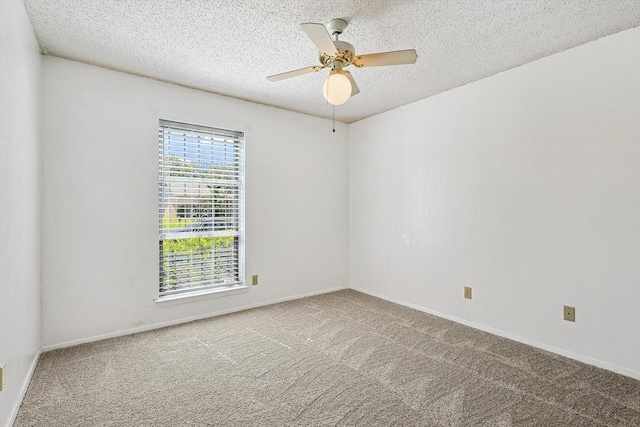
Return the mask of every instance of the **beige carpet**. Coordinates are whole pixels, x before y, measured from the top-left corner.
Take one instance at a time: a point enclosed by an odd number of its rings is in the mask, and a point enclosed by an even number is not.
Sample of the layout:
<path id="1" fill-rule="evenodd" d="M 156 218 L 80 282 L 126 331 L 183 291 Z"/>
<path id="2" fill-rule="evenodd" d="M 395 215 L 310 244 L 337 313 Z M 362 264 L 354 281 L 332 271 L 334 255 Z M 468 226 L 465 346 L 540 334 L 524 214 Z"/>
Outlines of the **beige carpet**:
<path id="1" fill-rule="evenodd" d="M 293 301 L 168 328 L 49 352 L 42 355 L 14 426 L 322 426 L 345 425 L 372 426 L 640 426 L 640 381 L 618 375 L 382 300 L 349 290 Z"/>

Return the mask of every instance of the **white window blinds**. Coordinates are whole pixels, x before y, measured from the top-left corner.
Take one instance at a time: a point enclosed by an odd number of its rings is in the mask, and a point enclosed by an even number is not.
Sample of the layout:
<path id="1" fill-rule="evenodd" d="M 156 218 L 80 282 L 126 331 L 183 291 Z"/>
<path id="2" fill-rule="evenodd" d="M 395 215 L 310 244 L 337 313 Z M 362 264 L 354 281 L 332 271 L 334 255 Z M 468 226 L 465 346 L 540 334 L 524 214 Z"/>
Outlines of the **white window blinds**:
<path id="1" fill-rule="evenodd" d="M 242 285 L 244 275 L 243 269 L 244 157 L 243 133 L 160 120 L 159 132 L 159 295 L 163 296 L 184 292 L 198 291 L 213 287 Z"/>

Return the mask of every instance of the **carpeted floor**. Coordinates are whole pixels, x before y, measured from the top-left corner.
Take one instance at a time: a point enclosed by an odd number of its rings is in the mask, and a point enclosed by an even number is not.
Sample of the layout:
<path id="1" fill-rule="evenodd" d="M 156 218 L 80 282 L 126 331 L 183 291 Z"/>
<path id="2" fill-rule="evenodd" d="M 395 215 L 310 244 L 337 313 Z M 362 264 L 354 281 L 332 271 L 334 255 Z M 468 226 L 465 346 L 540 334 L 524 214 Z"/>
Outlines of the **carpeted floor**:
<path id="1" fill-rule="evenodd" d="M 345 425 L 372 426 L 640 426 L 640 381 L 625 377 L 347 289 L 346 290 L 157 330 L 49 352 L 42 355 L 14 426 L 322 426 Z"/>

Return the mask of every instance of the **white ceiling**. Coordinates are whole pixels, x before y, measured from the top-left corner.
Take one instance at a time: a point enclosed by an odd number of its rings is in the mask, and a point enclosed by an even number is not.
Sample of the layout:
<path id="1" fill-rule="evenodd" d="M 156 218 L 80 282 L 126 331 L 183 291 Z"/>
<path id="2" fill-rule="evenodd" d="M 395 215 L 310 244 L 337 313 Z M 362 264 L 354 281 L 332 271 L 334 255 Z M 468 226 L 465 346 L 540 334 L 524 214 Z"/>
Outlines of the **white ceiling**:
<path id="1" fill-rule="evenodd" d="M 333 114 L 323 97 L 321 89 L 328 70 L 274 83 L 267 81 L 266 76 L 318 64 L 318 51 L 301 29 L 299 23 L 314 22 L 326 24 L 333 18 L 343 18 L 350 24 L 340 39 L 354 44 L 357 54 L 416 48 L 419 57 L 416 64 L 387 67 L 363 68 L 348 67 L 362 92 L 336 109 L 336 119 L 349 123 L 433 95 L 619 31 L 640 25 L 640 0 L 318 0 L 314 1 L 280 0 L 251 1 L 247 0 L 23 0 L 44 53 L 169 82 L 328 118 Z"/>

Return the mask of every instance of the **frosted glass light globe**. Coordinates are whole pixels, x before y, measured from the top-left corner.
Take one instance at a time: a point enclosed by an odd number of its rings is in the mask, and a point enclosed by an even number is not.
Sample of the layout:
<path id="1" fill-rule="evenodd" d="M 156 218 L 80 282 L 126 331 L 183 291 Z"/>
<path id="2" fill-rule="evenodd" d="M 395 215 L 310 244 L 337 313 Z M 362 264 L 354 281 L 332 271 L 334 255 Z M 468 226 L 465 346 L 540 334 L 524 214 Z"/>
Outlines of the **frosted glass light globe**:
<path id="1" fill-rule="evenodd" d="M 331 105 L 340 105 L 346 102 L 349 98 L 351 96 L 352 88 L 350 80 L 341 72 L 337 71 L 332 71 L 328 78 L 325 81 L 323 85 L 323 95 Z"/>

